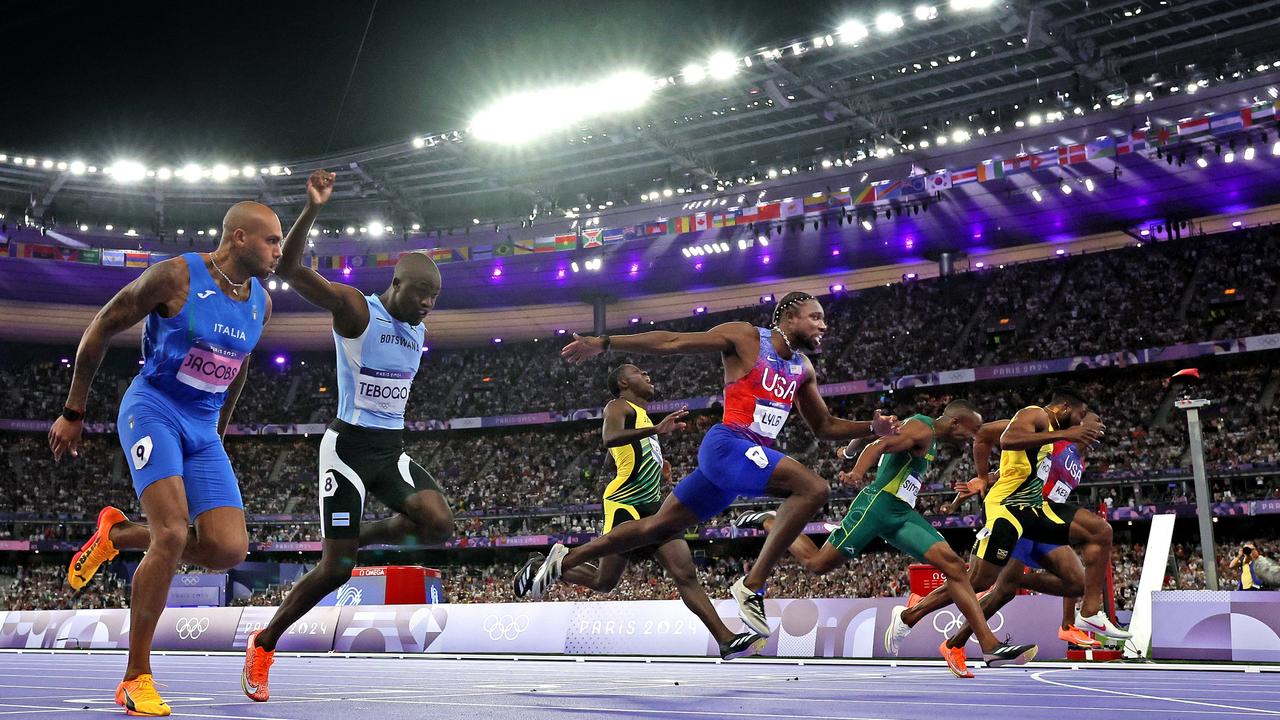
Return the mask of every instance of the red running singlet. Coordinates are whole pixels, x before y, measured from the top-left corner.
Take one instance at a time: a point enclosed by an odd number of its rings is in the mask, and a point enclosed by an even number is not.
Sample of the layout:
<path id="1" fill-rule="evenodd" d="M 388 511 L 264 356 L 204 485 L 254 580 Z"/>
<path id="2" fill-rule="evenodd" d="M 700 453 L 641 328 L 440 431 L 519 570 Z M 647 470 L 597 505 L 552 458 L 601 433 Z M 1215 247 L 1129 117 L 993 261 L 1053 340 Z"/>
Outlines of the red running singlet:
<path id="1" fill-rule="evenodd" d="M 797 352 L 788 360 L 781 359 L 771 342 L 772 330 L 756 327 L 759 337 L 759 352 L 754 366 L 748 374 L 725 386 L 723 424 L 743 434 L 762 445 L 771 446 L 788 418 L 798 388 L 805 377 L 805 361 Z"/>

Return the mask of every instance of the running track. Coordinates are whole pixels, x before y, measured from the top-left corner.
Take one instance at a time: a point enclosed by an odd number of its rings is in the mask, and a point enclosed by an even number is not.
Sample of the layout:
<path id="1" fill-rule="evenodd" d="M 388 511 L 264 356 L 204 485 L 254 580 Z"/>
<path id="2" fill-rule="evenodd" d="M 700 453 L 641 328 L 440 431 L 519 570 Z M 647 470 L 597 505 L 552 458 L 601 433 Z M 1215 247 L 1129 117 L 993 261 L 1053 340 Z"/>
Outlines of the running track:
<path id="1" fill-rule="evenodd" d="M 496 718 L 515 720 L 626 718 L 908 718 L 982 718 L 998 716 L 1031 720 L 1083 717 L 1112 718 L 1126 712 L 1127 720 L 1280 717 L 1280 687 L 1272 668 L 1201 670 L 1142 667 L 1074 668 L 1063 663 L 999 669 L 975 668 L 977 679 L 956 680 L 943 667 L 928 665 L 899 666 L 735 661 L 725 664 L 706 662 L 533 659 L 459 659 L 427 656 L 393 657 L 384 656 L 280 655 L 271 673 L 272 701 L 259 705 L 242 696 L 239 686 L 240 656 L 167 654 L 153 658 L 156 675 L 175 717 L 280 719 L 377 717 L 381 720 L 412 718 Z M 123 713 L 111 700 L 125 660 L 121 653 L 0 651 L 0 717 L 80 718 Z"/>

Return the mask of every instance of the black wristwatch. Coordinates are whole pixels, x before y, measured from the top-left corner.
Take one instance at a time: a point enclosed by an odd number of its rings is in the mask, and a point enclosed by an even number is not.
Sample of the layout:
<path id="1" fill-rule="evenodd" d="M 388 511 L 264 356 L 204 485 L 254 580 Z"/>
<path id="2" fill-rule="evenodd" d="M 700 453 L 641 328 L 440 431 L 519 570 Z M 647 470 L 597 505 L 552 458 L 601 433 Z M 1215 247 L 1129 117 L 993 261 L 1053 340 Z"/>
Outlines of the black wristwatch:
<path id="1" fill-rule="evenodd" d="M 605 353 L 611 352 L 610 351 L 612 340 L 610 335 L 606 334 L 598 336 L 602 341 L 602 352 Z"/>
<path id="2" fill-rule="evenodd" d="M 84 413 L 65 406 L 63 410 L 62 409 L 61 417 L 72 422 L 82 421 L 84 418 Z"/>

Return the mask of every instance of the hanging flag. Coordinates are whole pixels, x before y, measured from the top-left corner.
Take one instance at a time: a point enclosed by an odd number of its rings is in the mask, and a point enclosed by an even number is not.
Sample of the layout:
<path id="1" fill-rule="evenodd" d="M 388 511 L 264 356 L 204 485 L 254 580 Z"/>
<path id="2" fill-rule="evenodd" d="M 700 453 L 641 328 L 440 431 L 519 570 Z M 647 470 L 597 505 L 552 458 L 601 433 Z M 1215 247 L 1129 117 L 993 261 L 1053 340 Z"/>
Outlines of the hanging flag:
<path id="1" fill-rule="evenodd" d="M 470 254 L 470 248 L 465 246 L 461 247 L 453 248 L 451 256 L 458 261 L 467 261 L 471 259 Z"/>
<path id="2" fill-rule="evenodd" d="M 716 229 L 723 228 L 724 216 L 723 212 L 713 212 L 710 217 L 710 225 L 712 229 Z"/>
<path id="3" fill-rule="evenodd" d="M 1252 121 L 1256 125 L 1267 119 L 1271 119 L 1275 117 L 1275 104 L 1269 102 L 1259 103 L 1250 107 Z"/>
<path id="4" fill-rule="evenodd" d="M 558 251 L 575 250 L 578 246 L 578 238 L 576 233 L 570 234 L 563 234 L 554 236 L 555 249 Z"/>
<path id="5" fill-rule="evenodd" d="M 1245 129 L 1252 126 L 1252 113 L 1250 109 L 1246 109 L 1229 112 L 1208 117 L 1210 132 L 1214 134 L 1223 134 Z"/>
<path id="6" fill-rule="evenodd" d="M 491 259 L 494 255 L 494 249 L 492 245 L 474 245 L 470 247 L 470 258 L 473 260 L 482 260 Z"/>
<path id="7" fill-rule="evenodd" d="M 950 172 L 946 170 L 941 170 L 927 177 L 927 183 L 929 191 L 940 191 L 952 188 L 952 177 Z"/>
<path id="8" fill-rule="evenodd" d="M 1206 133 L 1210 131 L 1210 120 L 1207 116 L 1183 120 L 1178 123 L 1176 129 L 1176 135 L 1178 139 L 1183 139 Z"/>
<path id="9" fill-rule="evenodd" d="M 780 202 L 780 214 L 782 218 L 787 218 L 804 215 L 804 207 L 803 200 L 798 198 L 788 198 Z"/>
<path id="10" fill-rule="evenodd" d="M 1147 132 L 1144 130 L 1135 130 L 1128 137 L 1117 143 L 1116 153 L 1119 155 L 1144 152 L 1147 148 Z"/>
<path id="11" fill-rule="evenodd" d="M 999 160 L 994 159 L 983 161 L 977 168 L 979 182 L 986 182 L 1003 178 L 1004 176 L 1004 169 L 1003 162 Z"/>
<path id="12" fill-rule="evenodd" d="M 779 219 L 781 211 L 781 204 L 776 202 L 772 202 L 764 204 L 749 206 L 741 209 L 739 214 L 742 223 L 749 223 Z"/>
<path id="13" fill-rule="evenodd" d="M 819 192 L 814 192 L 803 197 L 804 211 L 807 214 L 824 212 L 828 207 L 828 197 L 825 193 Z"/>
<path id="14" fill-rule="evenodd" d="M 952 187 L 978 181 L 978 176 L 976 167 L 970 167 L 951 171 L 950 175 Z"/>
<path id="15" fill-rule="evenodd" d="M 109 267 L 125 267 L 125 250 L 105 249 L 102 252 L 102 265 Z"/>
<path id="16" fill-rule="evenodd" d="M 355 255 L 347 257 L 347 267 L 356 268 L 360 268 L 366 266 L 366 257 L 362 255 Z"/>
<path id="17" fill-rule="evenodd" d="M 385 253 L 377 253 L 374 257 L 374 266 L 379 268 L 388 267 L 394 267 L 397 263 L 399 258 L 399 254 Z"/>
<path id="18" fill-rule="evenodd" d="M 599 228 L 593 228 L 591 229 L 583 229 L 581 233 L 582 239 L 581 247 L 585 249 L 600 247 L 603 243 L 601 237 L 604 231 Z"/>
<path id="19" fill-rule="evenodd" d="M 626 240 L 628 231 L 632 231 L 634 227 L 630 226 L 626 228 L 616 228 L 604 230 L 602 236 L 602 242 L 607 245 L 619 242 Z"/>
<path id="20" fill-rule="evenodd" d="M 916 175 L 902 181 L 902 195 L 914 195 L 923 194 L 929 192 L 929 186 L 927 178 L 922 175 Z"/>
<path id="21" fill-rule="evenodd" d="M 1114 157 L 1116 153 L 1116 143 L 1114 138 L 1106 137 L 1086 143 L 1086 152 L 1087 160 L 1091 161 L 1093 160 Z"/>
<path id="22" fill-rule="evenodd" d="M 35 259 L 56 259 L 61 256 L 57 248 L 53 246 L 27 243 L 19 243 L 14 246 L 18 249 L 17 257 Z"/>
<path id="23" fill-rule="evenodd" d="M 524 239 L 526 240 L 518 240 L 514 242 L 514 254 L 519 255 L 525 255 L 535 253 L 534 240 Z"/>
<path id="24" fill-rule="evenodd" d="M 171 253 L 161 252 L 151 252 L 149 255 L 150 264 L 154 265 L 174 257 Z"/>
<path id="25" fill-rule="evenodd" d="M 888 180 L 877 181 L 872 183 L 875 193 L 875 201 L 878 202 L 892 200 L 900 197 L 902 181 Z"/>
<path id="26" fill-rule="evenodd" d="M 738 223 L 738 209 L 734 208 L 726 211 L 723 214 L 723 227 L 735 227 Z"/>
<path id="27" fill-rule="evenodd" d="M 643 225 L 643 236 L 649 237 L 667 234 L 669 230 L 667 223 L 657 222 L 650 222 Z"/>
<path id="28" fill-rule="evenodd" d="M 558 250 L 555 237 L 543 237 L 539 238 L 535 238 L 533 242 L 533 249 L 535 253 L 553 252 Z"/>
<path id="29" fill-rule="evenodd" d="M 708 214 L 705 212 L 695 213 L 693 217 L 693 231 L 703 231 L 707 230 L 709 226 L 708 221 Z"/>
<path id="30" fill-rule="evenodd" d="M 856 206 L 872 204 L 875 200 L 875 189 L 874 185 L 869 184 L 862 187 L 852 194 L 851 199 L 852 204 Z"/>
<path id="31" fill-rule="evenodd" d="M 1086 146 L 1082 144 L 1077 144 L 1058 148 L 1059 159 L 1059 164 L 1064 166 L 1077 164 L 1086 162 L 1087 158 Z"/>
<path id="32" fill-rule="evenodd" d="M 79 249 L 76 253 L 75 262 L 86 264 L 99 264 L 101 260 L 101 250 L 94 248 Z"/>
<path id="33" fill-rule="evenodd" d="M 515 254 L 515 250 L 514 243 L 509 240 L 496 244 L 493 248 L 493 254 L 498 257 L 508 257 Z"/>

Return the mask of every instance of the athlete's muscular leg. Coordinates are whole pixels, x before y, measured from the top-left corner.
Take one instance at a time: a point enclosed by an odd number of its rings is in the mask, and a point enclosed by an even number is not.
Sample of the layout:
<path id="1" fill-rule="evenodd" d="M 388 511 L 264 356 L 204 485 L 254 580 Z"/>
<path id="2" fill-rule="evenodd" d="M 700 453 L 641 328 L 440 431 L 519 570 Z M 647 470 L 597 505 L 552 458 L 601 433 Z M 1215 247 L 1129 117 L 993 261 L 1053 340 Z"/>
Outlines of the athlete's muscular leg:
<path id="1" fill-rule="evenodd" d="M 128 660 L 124 680 L 130 680 L 142 674 L 151 674 L 150 651 L 156 626 L 165 606 L 173 575 L 188 541 L 188 509 L 182 477 L 171 476 L 152 483 L 141 493 L 140 500 L 143 509 L 150 521 L 148 548 L 132 579 Z"/>
<path id="2" fill-rule="evenodd" d="M 922 619 L 931 613 L 952 604 L 951 589 L 945 581 L 942 586 L 929 593 L 917 604 L 904 610 L 900 618 L 910 627 L 914 627 Z M 968 576 L 969 584 L 975 593 L 983 592 L 992 586 L 1001 571 L 1001 567 L 988 562 L 973 555 Z"/>
<path id="3" fill-rule="evenodd" d="M 561 577 L 562 581 L 588 588 L 596 592 L 607 593 L 616 588 L 628 564 L 627 557 L 620 555 L 603 557 L 597 565 L 589 564 L 579 565 L 564 572 Z"/>
<path id="4" fill-rule="evenodd" d="M 984 610 L 980 605 L 973 587 L 970 583 L 963 562 L 946 542 L 935 542 L 925 554 L 924 559 L 947 577 L 945 585 L 952 600 L 968 622 L 968 626 L 973 628 L 984 651 L 989 651 L 1000 644 L 985 622 Z M 963 641 L 954 647 L 962 646 Z M 964 639 L 969 638 L 967 633 Z"/>
<path id="5" fill-rule="evenodd" d="M 1047 572 L 1030 574 L 1018 578 L 1019 586 L 1036 592 L 1064 597 L 1078 597 L 1083 590 L 1087 574 L 1077 555 L 1070 547 L 1060 546 L 1039 559 L 1040 563 Z"/>
<path id="6" fill-rule="evenodd" d="M 350 579 L 355 563 L 359 541 L 354 539 L 340 539 L 326 538 L 323 542 L 322 556 L 319 563 L 295 583 L 269 623 L 257 637 L 257 645 L 267 651 L 274 650 L 279 639 L 292 625 L 309 611 L 328 594 L 340 587 Z"/>
<path id="7" fill-rule="evenodd" d="M 682 539 L 675 539 L 664 544 L 657 550 L 656 558 L 671 577 L 678 590 L 682 600 L 688 609 L 695 614 L 719 644 L 726 643 L 733 639 L 734 633 L 723 623 L 698 579 L 690 550 L 686 541 Z"/>
<path id="8" fill-rule="evenodd" d="M 1015 597 L 1019 586 L 1020 578 L 1024 577 L 1025 564 L 1017 560 L 1010 560 L 1000 571 L 994 584 L 978 604 L 982 621 L 975 624 L 976 618 L 969 618 L 966 612 L 966 621 L 952 638 L 947 641 L 948 647 L 962 648 L 972 634 L 979 633 L 979 641 L 982 642 L 982 630 L 991 635 L 991 640 L 995 642 L 995 637 L 990 631 L 986 621 Z M 992 647 L 983 643 L 984 652 Z"/>
<path id="9" fill-rule="evenodd" d="M 688 527 L 699 523 L 696 514 L 672 495 L 667 496 L 657 514 L 642 519 L 624 523 L 605 535 L 599 537 L 586 544 L 571 549 L 561 561 L 562 575 L 571 568 L 611 555 L 618 555 L 647 545 L 664 543 Z"/>
<path id="10" fill-rule="evenodd" d="M 1071 520 L 1070 539 L 1073 545 L 1081 544 L 1085 570 L 1084 577 L 1084 589 L 1081 612 L 1086 617 L 1090 617 L 1101 610 L 1107 570 L 1111 563 L 1112 549 L 1112 529 L 1108 522 L 1095 513 L 1080 507 Z"/>
<path id="11" fill-rule="evenodd" d="M 361 547 L 380 544 L 391 545 L 419 544 L 430 545 L 442 543 L 454 534 L 454 518 L 447 501 L 441 493 L 433 490 L 421 490 L 405 499 L 403 511 L 389 518 L 372 522 L 362 523 L 359 540 Z"/>
<path id="12" fill-rule="evenodd" d="M 761 590 L 781 556 L 803 532 L 804 527 L 827 501 L 829 494 L 829 484 L 803 465 L 788 457 L 784 457 L 774 470 L 766 489 L 769 494 L 786 498 L 779 507 L 770 525 L 771 529 L 756 560 L 744 581 L 747 588 L 754 591 Z"/>
<path id="13" fill-rule="evenodd" d="M 789 546 L 788 551 L 809 571 L 819 575 L 824 574 L 840 566 L 845 562 L 846 558 L 838 549 L 831 545 L 825 543 L 820 549 L 814 541 L 802 532 Z M 767 533 L 772 530 L 774 523 L 774 518 L 767 518 L 762 524 Z"/>
<path id="14" fill-rule="evenodd" d="M 197 517 L 195 526 L 187 526 L 184 518 L 183 542 L 181 551 L 181 561 L 215 571 L 224 571 L 240 564 L 247 553 L 248 541 L 244 513 L 240 508 L 228 506 L 210 509 Z M 133 522 L 121 522 L 112 527 L 108 537 L 118 550 L 149 550 L 153 542 L 153 521 L 150 525 Z M 182 491 L 184 514 L 186 509 L 185 491 Z M 154 517 L 144 506 L 144 511 L 149 519 Z"/>

